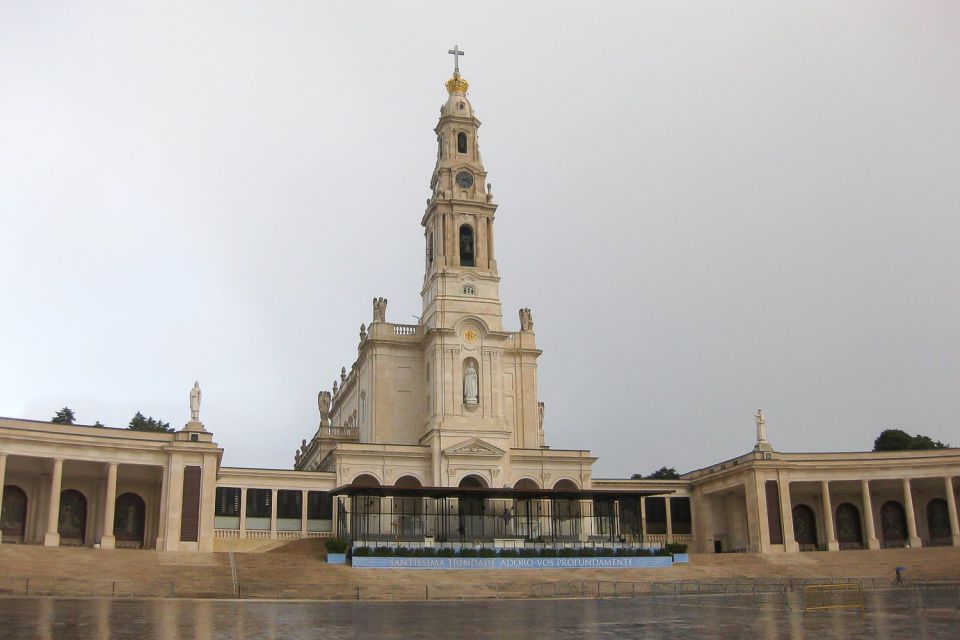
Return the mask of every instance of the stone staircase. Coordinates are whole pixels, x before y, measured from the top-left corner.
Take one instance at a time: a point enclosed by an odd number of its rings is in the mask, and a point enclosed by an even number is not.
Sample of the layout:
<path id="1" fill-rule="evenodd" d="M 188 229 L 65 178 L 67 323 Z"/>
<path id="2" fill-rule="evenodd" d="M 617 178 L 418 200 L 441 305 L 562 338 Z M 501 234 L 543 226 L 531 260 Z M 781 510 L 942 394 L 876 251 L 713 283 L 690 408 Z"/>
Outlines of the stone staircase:
<path id="1" fill-rule="evenodd" d="M 234 597 L 238 592 L 245 597 L 281 597 L 334 598 L 413 599 L 429 591 L 430 597 L 481 597 L 488 592 L 520 595 L 530 592 L 530 584 L 579 581 L 635 583 L 690 581 L 727 581 L 832 578 L 871 578 L 892 579 L 898 566 L 906 567 L 907 581 L 938 580 L 960 580 L 960 548 L 905 549 L 874 551 L 813 552 L 793 554 L 692 554 L 690 564 L 663 569 L 585 569 L 432 571 L 414 570 L 365 570 L 326 564 L 323 540 L 309 539 L 293 542 L 264 553 L 177 553 L 142 550 L 103 550 L 12 545 L 0 545 L 0 593 L 24 593 L 29 578 L 29 593 L 78 595 Z M 233 581 L 232 570 L 236 570 L 237 582 Z"/>

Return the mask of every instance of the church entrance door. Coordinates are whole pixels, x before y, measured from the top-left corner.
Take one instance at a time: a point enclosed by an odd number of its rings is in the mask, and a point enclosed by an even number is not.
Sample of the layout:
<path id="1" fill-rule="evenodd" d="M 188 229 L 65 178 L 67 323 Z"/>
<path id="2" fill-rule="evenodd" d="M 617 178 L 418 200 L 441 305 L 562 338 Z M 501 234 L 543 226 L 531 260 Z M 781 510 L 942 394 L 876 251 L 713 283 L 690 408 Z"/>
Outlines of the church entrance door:
<path id="1" fill-rule="evenodd" d="M 141 497 L 134 493 L 125 493 L 116 498 L 113 533 L 117 541 L 136 546 L 144 546 L 145 515 L 146 511 L 145 503 Z"/>
<path id="2" fill-rule="evenodd" d="M 24 539 L 27 507 L 27 498 L 25 493 L 20 487 L 13 485 L 6 485 L 3 490 L 2 508 L 0 506 L 0 525 L 3 541 L 22 543 Z"/>
<path id="3" fill-rule="evenodd" d="M 84 495 L 76 490 L 70 489 L 62 492 L 60 499 L 60 507 L 58 523 L 58 531 L 61 540 L 61 544 L 66 543 L 70 545 L 83 545 L 85 540 L 87 513 L 87 501 Z"/>
<path id="4" fill-rule="evenodd" d="M 816 550 L 818 542 L 817 535 L 816 518 L 814 512 L 809 506 L 800 504 L 793 508 L 792 512 L 794 527 L 794 536 L 796 541 L 799 545 L 801 550 Z"/>

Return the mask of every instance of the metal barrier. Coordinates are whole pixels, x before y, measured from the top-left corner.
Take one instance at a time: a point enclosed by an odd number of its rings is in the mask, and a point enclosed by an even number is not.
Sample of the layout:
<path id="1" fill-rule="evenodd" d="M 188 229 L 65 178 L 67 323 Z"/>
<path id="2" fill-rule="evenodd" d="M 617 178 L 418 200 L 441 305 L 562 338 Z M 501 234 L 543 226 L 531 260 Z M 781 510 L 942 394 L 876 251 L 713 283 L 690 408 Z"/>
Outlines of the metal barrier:
<path id="1" fill-rule="evenodd" d="M 859 582 L 850 582 L 848 583 L 824 584 L 814 584 L 806 585 L 803 589 L 803 612 L 823 610 L 856 609 L 862 616 L 864 609 L 863 588 Z"/>
<path id="2" fill-rule="evenodd" d="M 185 580 L 124 580 L 18 577 L 0 576 L 0 596 L 106 597 L 123 598 L 176 598 L 318 600 L 336 601 L 467 600 L 580 598 L 603 599 L 639 599 L 685 605 L 787 608 L 808 611 L 856 608 L 862 612 L 865 602 L 913 610 L 946 609 L 960 611 L 960 582 L 926 582 L 894 587 L 889 578 L 844 578 L 822 579 L 692 580 L 671 582 L 594 580 L 482 583 L 446 581 L 406 584 L 374 583 L 370 584 L 259 582 L 234 581 L 230 578 L 205 582 Z"/>

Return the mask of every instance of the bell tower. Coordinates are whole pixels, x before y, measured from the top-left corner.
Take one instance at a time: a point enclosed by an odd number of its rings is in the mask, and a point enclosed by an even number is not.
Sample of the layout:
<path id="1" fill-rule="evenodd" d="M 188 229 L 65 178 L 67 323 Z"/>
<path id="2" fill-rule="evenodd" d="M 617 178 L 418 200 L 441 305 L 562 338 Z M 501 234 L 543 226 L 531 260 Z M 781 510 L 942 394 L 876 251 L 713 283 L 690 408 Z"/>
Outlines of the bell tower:
<path id="1" fill-rule="evenodd" d="M 459 56 L 465 53 L 456 46 L 448 52 L 455 57 L 454 74 L 446 83 L 449 98 L 441 108 L 439 121 L 435 129 L 438 145 L 436 165 L 430 182 L 431 194 L 421 223 L 425 231 L 425 274 L 422 292 L 422 323 L 429 328 L 450 328 L 466 316 L 479 317 L 491 331 L 502 331 L 502 316 L 499 295 L 499 279 L 494 250 L 494 224 L 496 208 L 479 151 L 477 133 L 480 123 L 467 96 L 469 84 L 459 71 Z"/>

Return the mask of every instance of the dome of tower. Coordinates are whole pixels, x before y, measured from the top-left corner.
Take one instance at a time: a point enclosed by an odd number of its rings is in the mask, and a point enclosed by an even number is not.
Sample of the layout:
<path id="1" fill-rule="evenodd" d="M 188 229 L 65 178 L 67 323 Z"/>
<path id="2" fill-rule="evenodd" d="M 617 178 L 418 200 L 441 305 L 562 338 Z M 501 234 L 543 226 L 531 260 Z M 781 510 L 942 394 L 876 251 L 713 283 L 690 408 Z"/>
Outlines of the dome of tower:
<path id="1" fill-rule="evenodd" d="M 462 77 L 459 73 L 455 73 L 446 83 L 449 96 L 441 111 L 441 116 L 455 116 L 473 118 L 472 106 L 466 96 L 469 85 L 468 81 Z"/>

